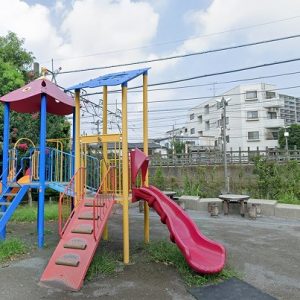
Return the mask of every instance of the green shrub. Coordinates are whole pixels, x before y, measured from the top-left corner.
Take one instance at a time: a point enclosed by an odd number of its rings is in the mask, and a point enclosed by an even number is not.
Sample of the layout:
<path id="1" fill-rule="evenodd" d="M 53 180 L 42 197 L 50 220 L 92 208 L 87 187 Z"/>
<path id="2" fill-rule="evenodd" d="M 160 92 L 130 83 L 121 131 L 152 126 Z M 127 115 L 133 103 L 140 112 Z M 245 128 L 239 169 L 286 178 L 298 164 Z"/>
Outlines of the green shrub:
<path id="1" fill-rule="evenodd" d="M 6 260 L 11 259 L 16 256 L 19 255 L 26 253 L 27 248 L 25 244 L 21 241 L 19 239 L 13 238 L 15 239 L 8 239 L 4 241 L 0 241 L 0 262 L 2 262 Z"/>
<path id="2" fill-rule="evenodd" d="M 218 274 L 210 275 L 201 275 L 194 272 L 187 264 L 185 259 L 181 253 L 175 245 L 169 242 L 165 241 L 156 241 L 145 245 L 145 251 L 149 256 L 151 261 L 168 265 L 172 266 L 176 268 L 183 279 L 188 286 L 194 286 L 205 285 L 218 282 L 232 277 L 237 275 L 233 271 L 228 268 L 226 268 Z"/>
<path id="3" fill-rule="evenodd" d="M 160 167 L 158 167 L 155 172 L 154 176 L 151 178 L 150 179 L 151 184 L 162 190 L 165 189 L 165 179 L 163 175 L 162 168 Z"/>

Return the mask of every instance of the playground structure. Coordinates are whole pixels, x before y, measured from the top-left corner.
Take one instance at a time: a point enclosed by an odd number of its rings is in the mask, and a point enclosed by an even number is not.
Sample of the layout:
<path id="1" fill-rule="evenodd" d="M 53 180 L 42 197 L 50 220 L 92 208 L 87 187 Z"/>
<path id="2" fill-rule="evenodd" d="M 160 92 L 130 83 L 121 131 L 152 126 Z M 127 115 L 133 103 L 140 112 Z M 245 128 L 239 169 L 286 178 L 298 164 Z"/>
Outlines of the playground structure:
<path id="1" fill-rule="evenodd" d="M 7 223 L 30 187 L 39 190 L 37 227 L 38 245 L 41 249 L 44 244 L 44 211 L 45 189 L 50 188 L 59 192 L 59 230 L 60 240 L 41 278 L 42 284 L 63 287 L 72 290 L 79 290 L 83 283 L 84 278 L 101 238 L 108 239 L 108 220 L 114 204 L 118 203 L 122 206 L 123 216 L 123 260 L 125 264 L 129 263 L 129 193 L 132 192 L 132 201 L 144 200 L 144 242 L 148 243 L 150 239 L 149 208 L 148 204 L 156 210 L 170 231 L 170 238 L 181 250 L 191 268 L 200 273 L 215 273 L 221 271 L 225 263 L 225 250 L 223 246 L 206 238 L 183 210 L 155 187 L 149 187 L 148 176 L 148 96 L 147 92 L 148 68 L 104 75 L 73 86 L 67 90 L 75 90 L 75 99 L 73 99 L 45 78 L 38 79 L 21 88 L 2 97 L 0 101 L 4 103 L 3 166 L 1 179 L 2 185 L 0 223 L 1 238 L 5 239 Z M 32 145 L 27 156 L 19 159 L 16 149 L 9 150 L 9 117 L 10 109 L 25 113 L 40 112 L 40 139 L 39 146 Z M 137 149 L 132 152 L 130 162 L 128 148 L 127 101 L 127 88 L 128 82 L 140 76 L 143 78 L 143 151 Z M 102 87 L 103 100 L 102 135 L 80 136 L 80 90 L 84 89 Z M 47 112 L 60 115 L 67 115 L 73 113 L 73 141 L 70 153 L 65 152 L 60 140 L 48 140 L 48 143 L 54 143 L 57 147 L 48 147 L 46 136 L 46 120 Z M 121 85 L 122 111 L 122 133 L 108 133 L 108 87 Z M 100 145 L 102 158 L 100 159 L 90 154 L 88 150 L 91 144 Z M 137 176 L 141 173 L 141 187 L 136 186 Z M 25 168 L 24 176 L 18 179 Z"/>

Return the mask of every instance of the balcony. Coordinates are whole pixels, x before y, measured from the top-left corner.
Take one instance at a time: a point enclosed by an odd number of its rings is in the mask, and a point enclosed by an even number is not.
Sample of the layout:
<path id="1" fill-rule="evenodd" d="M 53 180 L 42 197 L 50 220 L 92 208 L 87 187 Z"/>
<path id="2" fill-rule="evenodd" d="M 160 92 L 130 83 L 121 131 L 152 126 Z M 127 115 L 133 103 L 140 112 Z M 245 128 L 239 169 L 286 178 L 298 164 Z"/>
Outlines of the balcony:
<path id="1" fill-rule="evenodd" d="M 284 126 L 284 119 L 278 118 L 274 118 L 276 119 L 266 119 L 264 123 L 265 123 L 264 126 L 266 128 L 279 128 Z"/>
<path id="2" fill-rule="evenodd" d="M 281 99 L 277 97 L 278 98 L 264 99 L 263 102 L 263 107 L 266 108 L 279 107 L 277 108 L 282 107 L 284 106 L 284 101 Z"/>

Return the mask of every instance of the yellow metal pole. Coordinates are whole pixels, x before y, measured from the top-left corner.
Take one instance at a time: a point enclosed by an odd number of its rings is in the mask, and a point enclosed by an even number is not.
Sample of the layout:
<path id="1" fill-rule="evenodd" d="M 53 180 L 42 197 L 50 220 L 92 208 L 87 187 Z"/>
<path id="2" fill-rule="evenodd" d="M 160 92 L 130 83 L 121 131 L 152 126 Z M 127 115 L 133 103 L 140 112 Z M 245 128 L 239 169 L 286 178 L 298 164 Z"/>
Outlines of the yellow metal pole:
<path id="1" fill-rule="evenodd" d="M 148 154 L 148 86 L 148 76 L 146 71 L 143 75 L 143 144 L 144 152 L 147 156 Z M 145 243 L 149 243 L 150 239 L 150 234 L 149 213 L 149 207 L 147 202 L 145 200 L 144 205 L 144 241 Z M 146 188 L 149 184 L 148 176 L 148 172 L 147 172 L 144 184 L 145 184 Z"/>
<path id="2" fill-rule="evenodd" d="M 103 235 L 103 240 L 107 241 L 108 239 L 108 221 L 107 221 L 104 228 L 103 234 L 102 237 Z"/>
<path id="3" fill-rule="evenodd" d="M 129 264 L 129 211 L 128 206 L 129 208 L 128 197 L 129 193 L 128 180 L 129 175 L 128 172 L 128 134 L 127 129 L 128 131 L 127 124 L 127 84 L 122 84 L 122 172 L 122 177 L 123 199 L 123 256 L 123 260 L 125 264 Z"/>
<path id="4" fill-rule="evenodd" d="M 76 90 L 75 93 L 75 127 L 76 125 L 75 132 L 75 173 L 79 169 L 81 165 L 80 144 L 80 90 Z M 80 175 L 75 177 L 75 205 L 76 207 L 80 200 L 79 194 L 80 196 L 81 190 L 81 177 Z"/>
<path id="5" fill-rule="evenodd" d="M 102 118 L 103 122 L 102 131 L 103 135 L 107 134 L 107 105 L 108 99 L 107 86 L 103 86 L 103 114 Z M 103 157 L 104 161 L 103 166 L 103 175 L 104 177 L 107 172 L 107 168 L 106 164 L 108 161 L 108 154 L 107 143 L 105 142 L 103 142 Z M 104 240 L 108 240 L 108 221 L 107 221 L 104 228 L 103 237 Z M 104 193 L 107 193 L 107 181 L 105 181 L 104 184 Z"/>

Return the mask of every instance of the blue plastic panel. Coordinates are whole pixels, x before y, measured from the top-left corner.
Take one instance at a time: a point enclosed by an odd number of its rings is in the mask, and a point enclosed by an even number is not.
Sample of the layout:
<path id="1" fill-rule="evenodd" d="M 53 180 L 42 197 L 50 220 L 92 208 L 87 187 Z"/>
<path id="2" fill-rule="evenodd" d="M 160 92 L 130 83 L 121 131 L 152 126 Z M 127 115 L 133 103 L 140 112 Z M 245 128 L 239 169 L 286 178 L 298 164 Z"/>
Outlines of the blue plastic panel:
<path id="1" fill-rule="evenodd" d="M 143 74 L 149 70 L 151 68 L 142 68 L 144 69 L 140 69 L 134 70 L 121 72 L 108 74 L 92 79 L 89 80 L 85 82 L 74 85 L 66 89 L 67 90 L 73 90 L 85 88 L 92 88 L 104 86 L 114 86 L 121 85 Z"/>

